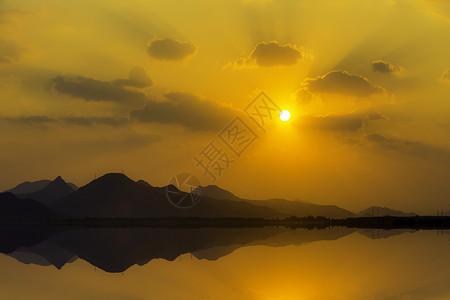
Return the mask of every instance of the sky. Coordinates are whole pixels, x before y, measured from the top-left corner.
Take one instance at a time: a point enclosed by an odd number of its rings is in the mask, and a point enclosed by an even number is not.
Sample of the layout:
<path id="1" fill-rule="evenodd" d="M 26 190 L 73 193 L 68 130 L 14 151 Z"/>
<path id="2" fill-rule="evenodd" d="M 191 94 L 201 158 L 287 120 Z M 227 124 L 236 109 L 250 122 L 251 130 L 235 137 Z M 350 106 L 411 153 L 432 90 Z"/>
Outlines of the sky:
<path id="1" fill-rule="evenodd" d="M 5 190 L 25 181 L 61 177 L 80 186 L 108 172 L 123 172 L 134 180 L 142 179 L 156 186 L 165 186 L 177 173 L 186 172 L 196 175 L 203 185 L 216 184 L 242 197 L 252 199 L 285 198 L 340 206 L 357 212 L 374 204 L 428 215 L 450 208 L 450 3 L 444 0 L 314 1 L 262 0 L 192 1 L 79 1 L 72 3 L 57 0 L 39 1 L 1 0 L 0 8 L 0 189 Z M 277 117 L 281 109 L 290 110 L 292 118 L 284 123 Z"/>

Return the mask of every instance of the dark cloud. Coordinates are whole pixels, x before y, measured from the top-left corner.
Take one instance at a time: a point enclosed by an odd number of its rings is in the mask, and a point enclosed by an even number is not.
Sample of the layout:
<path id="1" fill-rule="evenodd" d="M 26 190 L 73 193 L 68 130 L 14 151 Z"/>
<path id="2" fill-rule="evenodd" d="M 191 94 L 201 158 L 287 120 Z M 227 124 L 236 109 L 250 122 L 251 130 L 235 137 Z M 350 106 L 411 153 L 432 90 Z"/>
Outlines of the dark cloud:
<path id="1" fill-rule="evenodd" d="M 197 48 L 194 44 L 188 41 L 186 42 L 181 42 L 176 40 L 170 39 L 153 39 L 147 49 L 148 54 L 152 57 L 159 60 L 164 60 L 175 61 L 182 60 L 192 55 L 196 52 Z"/>
<path id="2" fill-rule="evenodd" d="M 443 73 L 440 78 L 442 81 L 446 81 L 450 82 L 450 68 L 446 69 Z"/>
<path id="3" fill-rule="evenodd" d="M 140 77 L 139 81 L 131 78 L 122 80 L 114 81 L 105 81 L 79 76 L 58 76 L 52 80 L 54 89 L 60 93 L 83 99 L 87 101 L 109 101 L 121 103 L 140 102 L 145 101 L 147 98 L 143 92 L 136 90 L 126 88 L 125 85 L 129 86 L 131 85 L 135 86 L 143 84 Z"/>
<path id="4" fill-rule="evenodd" d="M 117 79 L 112 82 L 114 84 L 120 86 L 126 86 L 139 88 L 143 88 L 151 86 L 153 82 L 145 70 L 145 69 L 139 67 L 135 67 L 129 72 L 129 76 L 128 79 Z"/>
<path id="5" fill-rule="evenodd" d="M 389 140 L 389 139 L 382 135 L 377 133 L 373 133 L 365 136 L 366 139 L 373 142 L 382 142 L 382 143 L 390 141 Z"/>
<path id="6" fill-rule="evenodd" d="M 69 124 L 84 126 L 88 127 L 99 124 L 112 126 L 115 127 L 123 125 L 127 122 L 127 118 L 122 118 L 100 117 L 91 117 L 73 116 L 69 116 L 60 119 L 58 119 L 62 121 Z"/>
<path id="7" fill-rule="evenodd" d="M 29 116 L 10 117 L 6 117 L 3 119 L 11 123 L 21 124 L 32 125 L 40 125 L 57 122 L 57 120 L 53 118 L 47 116 L 37 115 L 33 115 Z"/>
<path id="8" fill-rule="evenodd" d="M 302 59 L 304 57 L 304 53 L 299 50 L 293 45 L 288 44 L 282 45 L 275 41 L 267 42 L 259 42 L 248 58 L 240 58 L 236 60 L 232 65 L 236 68 L 251 67 L 256 65 L 264 67 L 287 66 L 296 64 L 298 60 Z"/>
<path id="9" fill-rule="evenodd" d="M 74 125 L 84 126 L 89 127 L 100 124 L 107 125 L 115 127 L 123 125 L 128 122 L 126 118 L 97 117 L 73 116 L 68 116 L 56 118 L 42 115 L 33 115 L 31 116 L 5 117 L 1 119 L 10 123 L 17 124 L 29 125 L 33 126 L 40 125 L 45 125 L 55 123 L 64 123 Z"/>
<path id="10" fill-rule="evenodd" d="M 0 39 L 0 63 L 12 63 L 18 61 L 21 55 L 22 50 L 21 49 L 17 44 L 13 42 L 13 41 Z"/>
<path id="11" fill-rule="evenodd" d="M 86 148 L 90 153 L 92 150 L 104 153 L 107 151 L 117 151 L 130 149 L 135 148 L 142 147 L 159 142 L 163 140 L 162 136 L 158 134 L 148 134 L 144 135 L 131 133 L 126 136 L 119 139 L 113 139 L 101 138 L 97 140 L 84 142 Z"/>
<path id="12" fill-rule="evenodd" d="M 387 118 L 386 116 L 378 112 L 372 112 L 367 115 L 367 116 L 369 120 L 386 120 Z"/>
<path id="13" fill-rule="evenodd" d="M 300 93 L 308 92 L 316 94 L 337 94 L 345 96 L 356 97 L 356 98 L 367 97 L 371 95 L 386 92 L 383 88 L 373 84 L 366 78 L 359 75 L 351 74 L 347 71 L 333 70 L 322 76 L 314 78 L 308 78 L 303 81 L 301 90 L 297 91 L 297 96 Z"/>
<path id="14" fill-rule="evenodd" d="M 306 115 L 298 119 L 297 125 L 302 128 L 307 128 L 316 130 L 333 131 L 341 131 L 354 132 L 362 130 L 369 122 L 374 121 L 383 120 L 387 119 L 385 116 L 375 111 L 370 111 L 368 112 L 357 112 L 346 114 L 331 114 L 314 116 Z"/>
<path id="15" fill-rule="evenodd" d="M 441 147 L 423 143 L 418 141 L 413 141 L 401 139 L 394 137 L 388 137 L 384 135 L 377 133 L 372 133 L 364 136 L 365 139 L 370 142 L 375 146 L 380 148 L 384 151 L 388 150 L 395 151 L 411 155 L 420 158 L 432 159 L 437 160 L 444 160 L 450 163 L 450 151 L 447 149 Z"/>
<path id="16" fill-rule="evenodd" d="M 363 128 L 364 124 L 365 118 L 359 115 L 350 114 L 348 115 L 342 115 L 330 114 L 325 116 L 305 116 L 301 118 L 301 121 L 299 121 L 299 126 L 301 127 L 320 130 L 331 131 L 357 131 Z"/>
<path id="17" fill-rule="evenodd" d="M 134 110 L 130 112 L 130 119 L 141 122 L 156 122 L 166 124 L 178 124 L 194 130 L 216 131 L 221 129 L 229 122 L 238 115 L 238 111 L 230 107 L 225 107 L 211 101 L 202 100 L 191 94 L 175 92 L 165 94 L 166 101 L 161 102 L 153 101 L 148 102 L 143 108 Z"/>
<path id="18" fill-rule="evenodd" d="M 395 74 L 400 72 L 403 68 L 400 66 L 396 66 L 389 62 L 381 60 L 377 60 L 372 62 L 372 70 L 375 72 L 377 72 L 389 74 Z"/>

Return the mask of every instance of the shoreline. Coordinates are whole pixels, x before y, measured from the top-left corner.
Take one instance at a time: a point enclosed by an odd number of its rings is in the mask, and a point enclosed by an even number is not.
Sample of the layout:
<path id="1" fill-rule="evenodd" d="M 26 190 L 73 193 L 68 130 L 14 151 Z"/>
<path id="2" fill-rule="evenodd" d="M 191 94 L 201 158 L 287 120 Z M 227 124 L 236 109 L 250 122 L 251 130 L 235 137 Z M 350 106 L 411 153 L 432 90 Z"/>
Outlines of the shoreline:
<path id="1" fill-rule="evenodd" d="M 298 228 L 321 229 L 332 227 L 365 228 L 380 229 L 422 229 L 437 230 L 450 229 L 450 216 L 422 216 L 400 217 L 385 216 L 383 217 L 363 217 L 339 219 L 334 219 L 323 217 L 290 217 L 282 219 L 246 218 L 223 217 L 219 218 L 183 217 L 143 218 L 72 218 L 50 219 L 6 219 L 0 220 L 0 227 L 42 226 L 63 227 L 86 227 L 90 228 L 115 227 L 124 228 L 129 227 L 140 228 L 203 228 L 201 227 L 233 228 L 282 226 L 294 229 Z"/>

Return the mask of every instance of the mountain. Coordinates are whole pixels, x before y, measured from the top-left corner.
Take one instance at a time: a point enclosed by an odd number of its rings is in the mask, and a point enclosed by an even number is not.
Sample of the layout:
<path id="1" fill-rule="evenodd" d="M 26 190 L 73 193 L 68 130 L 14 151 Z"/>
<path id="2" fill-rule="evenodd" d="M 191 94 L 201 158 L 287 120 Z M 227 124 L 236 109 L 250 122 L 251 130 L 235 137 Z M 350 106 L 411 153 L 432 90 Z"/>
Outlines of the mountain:
<path id="1" fill-rule="evenodd" d="M 71 187 L 75 192 L 79 187 L 78 186 L 74 184 L 69 182 L 69 183 L 66 184 L 70 186 L 68 187 Z"/>
<path id="2" fill-rule="evenodd" d="M 51 219 L 56 218 L 61 216 L 49 208 L 42 204 L 37 201 L 30 199 L 22 199 L 18 197 L 11 193 L 0 193 L 0 220 L 5 219 Z"/>
<path id="3" fill-rule="evenodd" d="M 248 203 L 259 206 L 267 207 L 275 210 L 285 215 L 298 217 L 311 215 L 314 216 L 323 216 L 333 218 L 346 218 L 356 216 L 353 212 L 344 209 L 333 205 L 319 205 L 297 200 L 274 199 L 262 200 L 256 200 L 242 199 L 227 191 L 215 185 L 209 185 L 202 189 L 202 195 L 216 199 L 226 199 L 236 201 L 245 201 Z"/>
<path id="4" fill-rule="evenodd" d="M 202 196 L 204 196 L 215 199 L 223 199 L 237 201 L 242 201 L 244 200 L 236 196 L 232 193 L 219 187 L 216 185 L 209 185 L 207 186 L 202 188 L 201 193 Z"/>
<path id="5" fill-rule="evenodd" d="M 394 216 L 401 217 L 414 216 L 417 214 L 413 213 L 406 213 L 401 211 L 395 210 L 385 207 L 372 206 L 362 211 L 357 214 L 357 217 L 371 217 Z"/>
<path id="6" fill-rule="evenodd" d="M 20 198 L 26 198 L 33 199 L 47 205 L 48 204 L 53 201 L 68 195 L 76 191 L 59 176 L 42 189 L 33 193 L 22 194 L 16 195 Z"/>
<path id="7" fill-rule="evenodd" d="M 301 202 L 297 201 L 281 199 L 270 199 L 268 200 L 253 200 L 248 202 L 256 205 L 260 205 L 274 209 L 280 212 L 288 215 L 300 217 L 305 216 L 322 216 L 332 218 L 346 218 L 355 216 L 356 215 L 352 212 L 334 205 L 321 205 Z"/>
<path id="8" fill-rule="evenodd" d="M 30 194 L 41 190 L 45 188 L 48 184 L 52 182 L 51 180 L 41 180 L 32 182 L 28 181 L 22 183 L 11 189 L 5 191 L 3 192 L 8 192 L 12 193 L 16 195 L 23 194 Z M 73 190 L 77 190 L 78 188 L 75 184 L 71 183 L 67 183 Z"/>
<path id="9" fill-rule="evenodd" d="M 152 187 L 152 185 L 151 185 L 147 182 L 143 180 L 138 180 L 137 183 L 148 187 Z"/>
<path id="10" fill-rule="evenodd" d="M 70 215 L 76 216 L 97 217 L 211 217 L 254 217 L 269 218 L 282 217 L 284 215 L 272 209 L 251 204 L 244 201 L 234 201 L 219 199 L 213 199 L 208 197 L 202 196 L 198 204 L 188 209 L 181 209 L 174 206 L 170 203 L 166 195 L 166 188 L 154 187 L 134 181 L 123 174 L 119 173 L 111 173 L 103 176 L 78 189 L 78 190 L 68 195 L 50 203 L 49 206 L 57 211 Z"/>
<path id="11" fill-rule="evenodd" d="M 41 180 L 32 182 L 28 181 L 24 182 L 9 190 L 4 191 L 9 192 L 15 194 L 15 195 L 33 193 L 43 189 L 44 188 L 52 181 L 50 180 Z"/>

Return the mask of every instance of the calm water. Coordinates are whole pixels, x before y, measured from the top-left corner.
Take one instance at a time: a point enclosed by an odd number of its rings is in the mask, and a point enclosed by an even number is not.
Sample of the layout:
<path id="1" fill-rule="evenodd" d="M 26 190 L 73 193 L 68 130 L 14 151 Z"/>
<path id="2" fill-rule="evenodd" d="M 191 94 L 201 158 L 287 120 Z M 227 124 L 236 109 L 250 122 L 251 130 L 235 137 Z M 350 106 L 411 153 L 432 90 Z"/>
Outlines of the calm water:
<path id="1" fill-rule="evenodd" d="M 44 229 L 35 229 L 31 234 L 28 229 L 1 230 L 0 281 L 0 299 L 218 299 L 450 299 L 450 231 L 359 230 L 342 228 L 317 230 L 274 228 L 246 228 L 240 229 L 81 229 L 64 231 Z"/>

